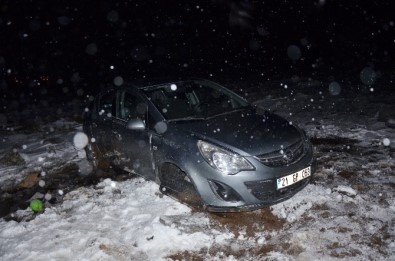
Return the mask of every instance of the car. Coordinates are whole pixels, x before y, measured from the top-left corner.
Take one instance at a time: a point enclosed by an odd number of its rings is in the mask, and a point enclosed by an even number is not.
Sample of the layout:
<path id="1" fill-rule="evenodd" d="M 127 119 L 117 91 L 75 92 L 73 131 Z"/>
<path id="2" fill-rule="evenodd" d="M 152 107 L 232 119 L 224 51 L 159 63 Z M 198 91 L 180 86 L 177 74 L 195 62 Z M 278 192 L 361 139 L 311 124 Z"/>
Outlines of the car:
<path id="1" fill-rule="evenodd" d="M 294 124 L 277 115 L 253 106 L 240 96 L 226 87 L 205 79 L 192 79 L 188 80 L 140 87 L 129 85 L 108 90 L 99 94 L 94 100 L 88 112 L 84 118 L 83 129 L 89 138 L 89 143 L 86 147 L 87 157 L 98 167 L 111 167 L 138 174 L 149 180 L 157 182 L 161 192 L 191 206 L 199 206 L 208 211 L 219 212 L 255 210 L 271 205 L 289 198 L 308 184 L 314 172 L 314 160 L 312 146 L 305 132 Z"/>

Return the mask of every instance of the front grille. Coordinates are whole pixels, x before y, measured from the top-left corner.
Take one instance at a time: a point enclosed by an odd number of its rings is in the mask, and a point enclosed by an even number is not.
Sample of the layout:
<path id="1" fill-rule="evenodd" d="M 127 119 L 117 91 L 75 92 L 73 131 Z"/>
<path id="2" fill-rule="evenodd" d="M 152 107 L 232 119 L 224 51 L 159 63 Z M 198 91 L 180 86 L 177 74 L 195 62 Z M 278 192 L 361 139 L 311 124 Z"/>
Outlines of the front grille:
<path id="1" fill-rule="evenodd" d="M 249 192 L 255 196 L 258 200 L 263 201 L 272 201 L 275 195 L 274 191 L 275 189 L 275 185 L 274 180 L 264 180 L 262 181 L 245 182 L 245 184 Z"/>
<path id="2" fill-rule="evenodd" d="M 272 167 L 280 167 L 289 165 L 294 163 L 298 161 L 305 153 L 307 149 L 307 147 L 304 141 L 300 140 L 286 148 L 272 152 L 256 156 L 257 159 L 262 163 L 267 166 Z"/>
<path id="3" fill-rule="evenodd" d="M 255 196 L 259 200 L 265 202 L 271 202 L 276 201 L 280 199 L 286 198 L 291 195 L 295 193 L 309 182 L 309 178 L 298 182 L 288 187 L 276 191 L 276 183 L 272 180 L 268 180 L 248 182 L 244 183 L 247 188 L 251 194 Z"/>

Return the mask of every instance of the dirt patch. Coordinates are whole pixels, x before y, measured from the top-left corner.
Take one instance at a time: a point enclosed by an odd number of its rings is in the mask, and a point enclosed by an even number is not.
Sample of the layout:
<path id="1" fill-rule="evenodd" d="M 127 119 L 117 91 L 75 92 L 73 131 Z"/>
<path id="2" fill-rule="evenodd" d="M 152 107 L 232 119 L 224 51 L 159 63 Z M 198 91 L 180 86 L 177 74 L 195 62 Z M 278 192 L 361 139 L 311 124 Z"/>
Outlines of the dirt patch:
<path id="1" fill-rule="evenodd" d="M 361 254 L 361 251 L 360 251 L 356 249 L 348 249 L 350 250 L 338 249 L 336 246 L 335 249 L 330 252 L 330 256 L 343 259 L 349 257 L 355 257 Z"/>
<path id="2" fill-rule="evenodd" d="M 304 249 L 299 243 L 295 243 L 294 241 L 294 243 L 286 245 L 287 246 L 283 249 L 285 250 L 287 254 L 294 256 L 297 256 L 305 251 L 305 247 Z"/>
<path id="3" fill-rule="evenodd" d="M 313 145 L 336 145 L 349 145 L 354 144 L 358 142 L 358 140 L 354 139 L 339 137 L 327 137 L 325 138 L 312 138 L 310 139 Z"/>
<path id="4" fill-rule="evenodd" d="M 184 252 L 180 253 L 181 255 L 177 257 L 173 256 L 179 259 L 172 259 L 175 260 L 192 260 L 194 261 L 207 260 L 207 256 L 217 256 L 224 259 L 231 256 L 237 260 L 242 260 L 249 257 L 259 260 L 264 257 L 270 252 L 275 251 L 279 251 L 284 252 L 290 255 L 296 256 L 303 252 L 304 252 L 304 248 L 298 244 L 282 243 L 277 244 L 270 244 L 264 245 L 260 248 L 244 248 L 246 249 L 233 248 L 229 246 L 217 248 L 215 247 L 209 249 L 205 248 L 196 253 L 192 253 Z M 186 254 L 186 258 L 184 255 L 181 254 Z"/>
<path id="5" fill-rule="evenodd" d="M 365 148 L 358 146 L 359 140 L 347 138 L 337 137 L 329 137 L 325 138 L 311 138 L 311 141 L 317 150 L 317 154 L 326 153 L 324 154 L 332 153 L 340 155 L 333 156 L 332 159 L 334 161 L 338 159 L 341 159 L 345 156 L 340 153 L 345 153 L 351 155 L 362 156 L 365 152 Z M 374 149 L 372 153 L 378 153 Z"/>
<path id="6" fill-rule="evenodd" d="M 362 183 L 357 183 L 353 184 L 353 188 L 357 190 L 357 191 L 361 193 L 365 193 L 369 191 L 370 189 L 370 188 L 369 184 L 364 183 L 360 182 Z"/>
<path id="7" fill-rule="evenodd" d="M 367 242 L 369 246 L 376 249 L 381 253 L 385 255 L 389 254 L 387 253 L 388 247 L 387 249 L 386 241 L 390 239 L 391 237 L 391 235 L 389 231 L 390 227 L 390 225 L 389 224 L 385 224 L 384 226 L 379 229 L 376 233 L 371 236 L 368 242 Z"/>
<path id="8" fill-rule="evenodd" d="M 241 249 L 242 248 L 233 248 L 229 246 L 223 246 L 219 247 L 217 246 L 213 246 L 209 248 L 202 248 L 201 250 L 189 252 L 190 251 L 184 251 L 167 256 L 166 258 L 176 261 L 176 260 L 181 261 L 181 260 L 190 261 L 199 261 L 210 260 L 216 257 L 220 260 L 226 260 L 226 258 L 231 256 L 237 260 L 242 260 L 249 257 L 253 257 L 259 260 L 260 257 L 265 257 L 269 252 L 277 250 L 279 247 L 273 244 L 271 244 L 262 246 L 260 249 L 245 248 Z"/>
<path id="9" fill-rule="evenodd" d="M 346 170 L 343 170 L 339 172 L 338 175 L 346 179 L 356 178 L 357 176 L 357 174 L 355 172 Z"/>
<path id="10" fill-rule="evenodd" d="M 286 222 L 286 220 L 273 215 L 269 207 L 255 211 L 251 212 L 221 213 L 210 213 L 212 220 L 219 222 L 221 226 L 224 226 L 237 236 L 239 235 L 240 231 L 245 230 L 246 232 L 246 236 L 251 237 L 255 236 L 255 232 L 258 228 L 263 229 L 268 231 L 277 230 L 281 230 Z"/>
<path id="11" fill-rule="evenodd" d="M 283 229 L 286 222 L 285 220 L 274 215 L 273 214 L 269 207 L 251 212 L 208 213 L 207 214 L 210 218 L 210 223 L 218 229 L 226 230 L 235 235 L 235 240 L 241 236 L 255 239 L 257 231 L 270 231 Z M 226 246 L 222 246 L 214 245 L 209 248 L 203 248 L 198 251 L 188 252 L 190 251 L 184 251 L 167 256 L 168 259 L 173 260 L 189 260 L 194 261 L 207 260 L 207 257 L 211 257 L 215 256 L 221 259 L 231 256 L 237 259 L 242 259 L 248 257 L 263 257 L 268 253 L 275 250 L 280 249 L 288 253 L 297 254 L 304 250 L 299 247 L 288 243 L 272 244 L 266 244 L 266 243 L 258 248 L 245 247 L 241 248 L 237 247 L 230 247 L 234 244 L 229 244 Z M 265 239 L 270 241 L 270 235 Z"/>
<path id="12" fill-rule="evenodd" d="M 216 256 L 221 259 L 225 259 L 227 257 L 232 256 L 237 259 L 240 259 L 244 257 L 248 256 L 252 253 L 251 249 L 233 249 L 229 246 L 223 246 L 219 247 L 217 246 L 213 246 L 209 248 L 203 248 L 198 251 L 191 251 L 193 252 L 185 251 L 177 253 L 167 256 L 168 259 L 172 260 L 199 261 L 209 260 L 206 258 Z"/>
<path id="13" fill-rule="evenodd" d="M 331 216 L 331 212 L 327 211 L 326 211 L 324 212 L 320 215 L 320 216 L 325 219 L 328 218 L 332 217 Z"/>
<path id="14" fill-rule="evenodd" d="M 115 258 L 117 260 L 127 260 L 127 258 L 129 255 L 129 251 L 127 247 L 125 246 L 120 246 L 105 244 L 100 244 L 99 247 L 99 249 L 103 251 L 108 255 Z"/>
<path id="15" fill-rule="evenodd" d="M 304 252 L 306 250 L 299 243 L 295 242 L 291 243 L 287 242 L 279 242 L 276 244 L 271 244 L 265 245 L 259 250 L 257 254 L 260 256 L 265 256 L 270 252 L 274 251 L 286 253 L 289 255 L 295 256 L 295 257 Z"/>
<path id="16" fill-rule="evenodd" d="M 137 176 L 123 171 L 107 171 L 109 172 L 99 171 L 90 175 L 80 175 L 78 165 L 71 163 L 73 164 L 67 164 L 57 169 L 49 171 L 45 176 L 41 176 L 39 172 L 33 171 L 28 174 L 25 179 L 16 186 L 5 191 L 0 190 L 0 203 L 2 207 L 0 209 L 0 218 L 4 217 L 7 220 L 14 220 L 19 221 L 18 217 L 11 214 L 20 209 L 25 209 L 30 205 L 30 200 L 34 197 L 42 199 L 46 204 L 57 204 L 62 202 L 64 194 L 78 187 L 94 185 L 106 178 L 110 178 L 117 181 L 121 181 L 132 178 Z M 45 199 L 45 195 L 51 195 L 49 198 Z M 60 190 L 63 192 L 61 195 L 57 192 Z"/>
<path id="17" fill-rule="evenodd" d="M 178 261 L 184 260 L 187 261 L 203 261 L 204 259 L 199 252 L 192 252 L 185 251 L 177 253 L 167 256 L 166 258 L 171 260 Z"/>
<path id="18" fill-rule="evenodd" d="M 260 248 L 258 252 L 260 255 L 265 256 L 270 252 L 275 251 L 277 247 L 275 244 L 266 244 Z"/>
<path id="19" fill-rule="evenodd" d="M 37 184 L 39 182 L 39 178 L 40 174 L 39 172 L 31 172 L 17 185 L 17 189 L 25 189 L 30 188 Z"/>
<path id="20" fill-rule="evenodd" d="M 354 231 L 352 229 L 345 227 L 338 227 L 337 230 L 337 232 L 342 233 L 348 233 Z"/>
<path id="21" fill-rule="evenodd" d="M 26 163 L 25 160 L 21 157 L 19 153 L 14 151 L 11 151 L 7 153 L 1 158 L 0 159 L 0 164 L 7 166 L 20 166 L 25 164 Z"/>
<path id="22" fill-rule="evenodd" d="M 313 210 L 327 210 L 331 209 L 329 207 L 326 203 L 326 202 L 319 204 L 317 203 L 313 204 L 312 208 L 310 209 Z"/>
<path id="23" fill-rule="evenodd" d="M 287 221 L 274 215 L 269 207 L 251 212 L 210 213 L 206 214 L 210 217 L 211 226 L 214 226 L 218 229 L 225 229 L 235 235 L 234 241 L 240 236 L 257 239 L 256 231 L 271 231 L 283 229 Z M 225 246 L 214 245 L 209 248 L 203 248 L 198 251 L 183 251 L 167 256 L 168 259 L 173 260 L 186 260 L 197 261 L 210 259 L 214 256 L 221 260 L 231 256 L 237 260 L 241 260 L 247 257 L 252 257 L 256 258 L 265 257 L 270 251 L 280 251 L 292 255 L 298 255 L 306 250 L 303 247 L 297 244 L 289 243 L 287 241 L 276 243 L 271 242 L 271 236 L 267 235 L 264 243 L 257 247 L 252 247 L 244 246 L 243 248 L 237 247 L 231 243 Z"/>

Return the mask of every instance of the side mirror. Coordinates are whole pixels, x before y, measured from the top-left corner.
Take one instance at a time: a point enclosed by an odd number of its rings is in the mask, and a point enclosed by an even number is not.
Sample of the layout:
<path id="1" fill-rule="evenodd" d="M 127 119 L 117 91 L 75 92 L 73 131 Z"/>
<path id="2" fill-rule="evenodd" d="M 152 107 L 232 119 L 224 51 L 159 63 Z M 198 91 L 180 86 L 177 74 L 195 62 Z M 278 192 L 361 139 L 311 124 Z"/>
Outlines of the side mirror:
<path id="1" fill-rule="evenodd" d="M 138 119 L 133 119 L 128 122 L 127 127 L 128 129 L 133 130 L 145 130 L 146 128 L 146 126 L 142 119 L 136 118 Z"/>

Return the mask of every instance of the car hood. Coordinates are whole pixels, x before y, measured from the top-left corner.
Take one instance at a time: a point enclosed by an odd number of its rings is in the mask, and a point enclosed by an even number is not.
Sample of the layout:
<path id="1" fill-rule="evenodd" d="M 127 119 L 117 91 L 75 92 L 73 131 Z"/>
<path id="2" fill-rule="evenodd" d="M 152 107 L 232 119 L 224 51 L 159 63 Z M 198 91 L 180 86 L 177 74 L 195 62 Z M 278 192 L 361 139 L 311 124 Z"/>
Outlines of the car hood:
<path id="1" fill-rule="evenodd" d="M 276 115 L 267 112 L 263 115 L 256 114 L 255 110 L 251 109 L 252 110 L 237 111 L 203 120 L 180 121 L 172 122 L 179 131 L 187 132 L 201 138 L 229 148 L 243 155 L 251 155 L 255 156 L 280 150 L 294 144 L 302 138 L 300 131 L 294 126 L 284 119 Z"/>

